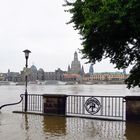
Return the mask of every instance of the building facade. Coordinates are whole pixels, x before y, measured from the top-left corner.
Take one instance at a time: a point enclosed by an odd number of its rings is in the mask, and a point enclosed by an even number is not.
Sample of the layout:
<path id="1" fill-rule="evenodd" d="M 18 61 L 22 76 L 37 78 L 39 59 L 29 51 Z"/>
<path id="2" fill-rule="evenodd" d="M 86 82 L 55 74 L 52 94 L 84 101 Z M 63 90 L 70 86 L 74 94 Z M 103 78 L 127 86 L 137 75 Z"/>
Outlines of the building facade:
<path id="1" fill-rule="evenodd" d="M 107 72 L 105 73 L 94 73 L 93 76 L 90 77 L 90 79 L 94 80 L 107 81 L 111 81 L 109 80 L 115 81 L 120 80 L 124 80 L 129 76 L 121 72 L 109 72 L 111 73 Z"/>
<path id="2" fill-rule="evenodd" d="M 54 80 L 63 81 L 64 79 L 64 73 L 67 73 L 59 68 L 56 70 L 54 71 L 56 72 L 45 72 L 45 80 Z"/>

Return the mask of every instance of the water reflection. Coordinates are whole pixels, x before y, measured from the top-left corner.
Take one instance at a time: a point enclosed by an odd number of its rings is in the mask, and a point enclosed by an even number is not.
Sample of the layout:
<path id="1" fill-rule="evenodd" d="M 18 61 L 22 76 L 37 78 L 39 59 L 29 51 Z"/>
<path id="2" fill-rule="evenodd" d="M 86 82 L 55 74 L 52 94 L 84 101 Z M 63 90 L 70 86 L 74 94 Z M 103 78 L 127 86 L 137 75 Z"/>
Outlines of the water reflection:
<path id="1" fill-rule="evenodd" d="M 91 140 L 93 139 L 98 140 L 102 140 L 102 139 L 106 140 L 121 139 L 125 139 L 124 133 L 125 131 L 125 124 L 124 122 L 110 121 L 92 120 L 76 118 L 72 118 L 67 120 L 67 134 L 72 135 L 76 138 L 75 139 L 85 140 L 86 139 Z"/>
<path id="2" fill-rule="evenodd" d="M 43 124 L 43 129 L 44 133 L 49 134 L 51 134 L 53 136 L 66 135 L 66 118 L 65 117 L 61 117 L 49 116 L 45 116 L 43 117 L 42 126 Z"/>
<path id="3" fill-rule="evenodd" d="M 37 138 L 46 139 L 54 140 L 61 139 L 68 140 L 72 139 L 77 140 L 77 139 L 84 140 L 91 140 L 93 139 L 98 140 L 102 140 L 102 139 L 106 140 L 119 139 L 123 139 L 125 138 L 124 134 L 125 130 L 125 124 L 124 122 L 104 121 L 88 119 L 78 118 L 70 118 L 72 117 L 66 118 L 68 117 L 42 116 L 26 115 L 24 116 L 25 122 L 25 130 L 26 140 L 37 140 L 39 139 Z"/>
<path id="4" fill-rule="evenodd" d="M 73 139 L 72 138 L 76 140 L 76 139 L 85 140 L 85 139 L 89 140 L 95 138 L 98 130 L 95 128 L 95 124 L 94 121 L 84 119 L 76 118 L 68 118 L 67 121 L 67 136 L 69 139 Z"/>
<path id="5" fill-rule="evenodd" d="M 37 140 L 42 139 L 40 140 L 45 140 L 45 138 L 41 135 L 43 135 L 42 126 L 42 121 L 43 117 L 38 115 L 33 115 L 23 114 L 22 117 L 22 125 L 21 127 L 23 131 L 22 134 L 23 132 L 25 139 L 23 140 Z"/>
<path id="6" fill-rule="evenodd" d="M 26 113 L 24 117 L 25 117 L 25 138 L 26 140 L 30 140 L 29 129 L 28 116 Z"/>
<path id="7" fill-rule="evenodd" d="M 0 139 L 12 140 L 47 140 L 45 139 L 52 140 L 59 140 L 57 139 L 64 140 L 95 140 L 140 140 L 140 123 L 129 123 L 118 121 L 107 121 L 88 119 L 80 118 L 68 117 L 46 116 L 33 115 L 21 114 L 23 115 L 12 114 L 7 116 L 7 114 L 0 114 L 0 134 L 1 138 Z"/>
<path id="8" fill-rule="evenodd" d="M 127 140 L 140 140 L 140 121 L 139 123 L 129 122 L 130 123 L 126 122 L 126 135 L 125 133 Z"/>

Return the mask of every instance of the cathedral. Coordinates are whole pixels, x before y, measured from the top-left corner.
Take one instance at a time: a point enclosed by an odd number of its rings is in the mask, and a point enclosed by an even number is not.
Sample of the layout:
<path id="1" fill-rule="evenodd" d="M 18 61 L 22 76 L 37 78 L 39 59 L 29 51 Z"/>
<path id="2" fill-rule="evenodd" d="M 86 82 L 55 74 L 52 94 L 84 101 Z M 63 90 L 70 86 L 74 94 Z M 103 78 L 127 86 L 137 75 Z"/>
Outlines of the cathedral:
<path id="1" fill-rule="evenodd" d="M 74 58 L 71 64 L 71 68 L 69 64 L 68 69 L 68 73 L 73 74 L 78 74 L 83 75 L 84 73 L 84 69 L 82 65 L 82 68 L 79 60 L 78 59 L 78 55 L 76 51 L 74 54 Z"/>

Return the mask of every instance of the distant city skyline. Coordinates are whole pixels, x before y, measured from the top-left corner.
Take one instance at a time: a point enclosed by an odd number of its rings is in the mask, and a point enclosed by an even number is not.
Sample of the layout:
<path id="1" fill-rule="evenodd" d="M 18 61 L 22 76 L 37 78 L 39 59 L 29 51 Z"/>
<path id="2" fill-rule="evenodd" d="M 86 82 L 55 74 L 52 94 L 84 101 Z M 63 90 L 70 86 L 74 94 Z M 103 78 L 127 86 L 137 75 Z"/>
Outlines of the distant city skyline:
<path id="1" fill-rule="evenodd" d="M 10 1 L 12 0 L 6 0 L 4 1 L 0 1 L 0 31 L 1 29 L 0 36 L 0 72 L 6 72 L 9 70 L 19 72 L 25 65 L 25 60 L 23 50 L 28 49 L 32 52 L 29 57 L 29 68 L 33 64 L 37 66 L 38 68 L 42 68 L 46 71 L 53 71 L 58 68 L 60 68 L 63 70 L 67 70 L 68 64 L 69 66 L 73 58 L 73 53 L 78 50 L 82 48 L 81 43 L 80 36 L 77 31 L 73 30 L 72 24 L 68 25 L 66 23 L 70 20 L 71 14 L 64 12 L 66 7 L 61 6 L 64 4 L 64 0 L 55 0 L 51 1 L 41 0 L 40 1 L 36 0 L 26 0 L 22 1 L 16 0 Z M 94 72 L 103 72 L 107 71 L 110 72 L 119 71 L 116 69 L 114 69 L 113 65 L 109 63 L 108 59 L 104 60 L 100 63 L 97 62 L 94 66 Z M 81 60 L 82 55 L 78 53 L 81 65 L 84 65 L 84 71 L 88 73 L 90 64 L 83 64 L 89 60 Z"/>
<path id="2" fill-rule="evenodd" d="M 122 70 L 119 70 L 114 68 L 113 67 L 112 64 L 110 64 L 106 61 L 105 60 L 101 61 L 101 62 L 94 65 L 93 64 L 94 73 L 110 72 L 122 72 L 125 70 L 120 69 Z M 66 69 L 64 69 L 60 67 L 55 67 L 55 65 L 53 70 L 53 68 L 51 69 L 44 69 L 48 67 L 46 66 L 42 66 L 42 68 L 40 64 L 36 64 L 34 63 L 28 62 L 28 66 L 29 68 L 34 65 L 35 66 L 36 66 L 38 70 L 41 68 L 46 71 L 49 72 L 53 72 L 57 69 L 59 68 L 64 71 L 67 71 L 68 70 L 68 66 L 72 64 L 71 63 L 73 59 L 73 57 L 70 62 L 67 64 L 66 65 Z M 80 61 L 82 67 L 83 65 L 85 72 L 85 73 L 89 73 L 89 71 L 91 63 L 85 64 L 86 60 L 85 63 L 82 58 L 81 60 L 78 56 L 78 60 Z M 21 69 L 18 70 L 17 67 L 15 70 L 10 68 L 8 68 L 4 71 L 1 72 L 0 70 L 0 73 L 5 73 L 9 70 L 12 72 L 18 72 L 22 71 L 25 66 L 25 63 L 22 68 L 21 66 Z M 109 64 L 111 68 L 112 67 L 114 69 L 109 69 L 108 71 L 108 68 Z M 106 67 L 107 69 L 102 69 L 102 65 L 104 68 Z M 23 55 L 23 59 L 25 59 L 24 57 L 24 53 Z M 72 56 L 72 58 L 74 54 L 73 52 Z M 128 73 L 129 73 L 129 71 L 125 71 Z M 79 52 L 78 55 L 79 57 Z M 30 57 L 32 56 L 28 56 Z M 29 59 L 30 62 L 30 58 Z M 84 63 L 81 63 L 82 62 Z"/>

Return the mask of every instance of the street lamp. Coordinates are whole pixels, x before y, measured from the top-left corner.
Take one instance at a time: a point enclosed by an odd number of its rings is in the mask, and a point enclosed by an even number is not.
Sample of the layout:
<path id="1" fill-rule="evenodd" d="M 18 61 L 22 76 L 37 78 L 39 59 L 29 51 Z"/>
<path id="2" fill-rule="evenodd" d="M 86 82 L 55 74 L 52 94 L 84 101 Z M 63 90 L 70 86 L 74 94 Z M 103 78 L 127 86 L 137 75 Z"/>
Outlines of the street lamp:
<path id="1" fill-rule="evenodd" d="M 27 84 L 28 80 L 27 77 L 28 79 L 27 75 L 27 71 L 28 63 L 29 53 L 31 53 L 31 51 L 29 50 L 24 50 L 23 52 L 25 53 L 26 65 L 25 64 L 26 69 L 25 82 L 26 82 L 25 87 L 25 113 L 27 110 L 28 100 L 28 96 L 27 93 L 28 95 L 27 90 Z"/>

